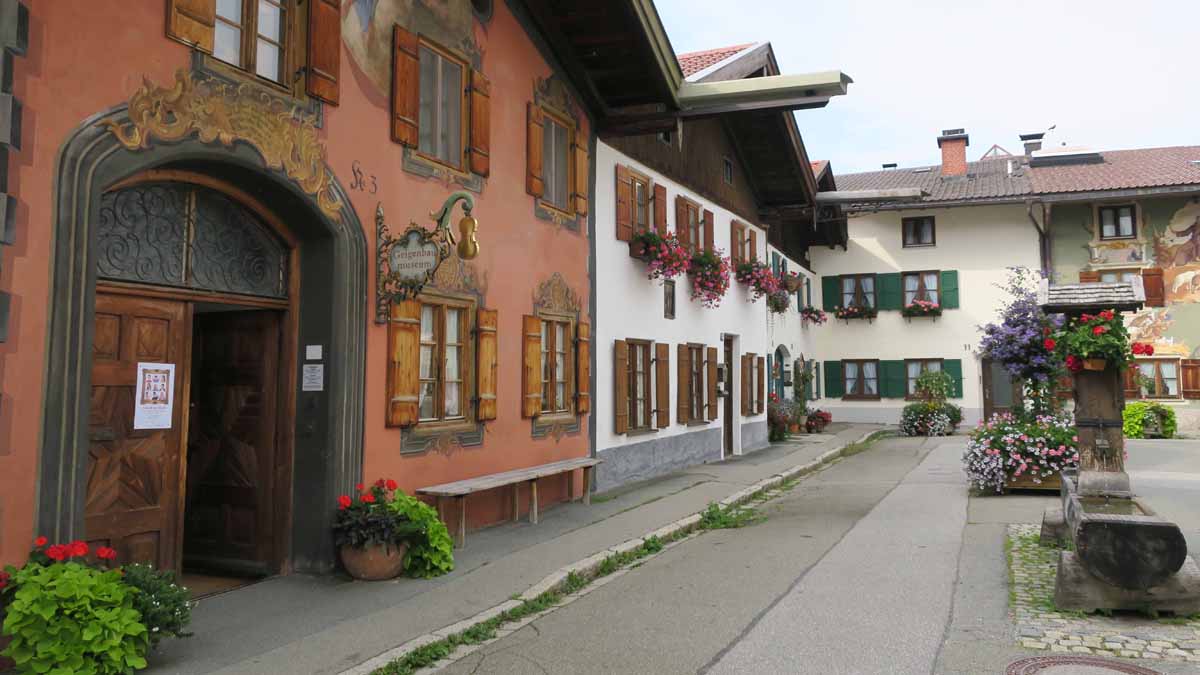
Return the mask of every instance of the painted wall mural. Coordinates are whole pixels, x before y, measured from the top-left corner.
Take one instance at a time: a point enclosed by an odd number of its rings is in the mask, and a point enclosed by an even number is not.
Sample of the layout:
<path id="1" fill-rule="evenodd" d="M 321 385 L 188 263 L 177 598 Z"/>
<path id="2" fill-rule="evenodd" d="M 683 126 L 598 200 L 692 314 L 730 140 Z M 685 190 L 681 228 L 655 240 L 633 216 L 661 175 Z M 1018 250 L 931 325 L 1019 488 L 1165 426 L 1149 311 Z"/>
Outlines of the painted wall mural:
<path id="1" fill-rule="evenodd" d="M 461 52 L 477 67 L 481 66 L 486 44 L 486 30 L 476 18 L 469 0 L 349 0 L 343 11 L 342 29 L 343 43 L 350 55 L 351 65 L 364 90 L 377 105 L 387 105 L 391 84 L 393 25 L 399 24 L 447 48 Z"/>

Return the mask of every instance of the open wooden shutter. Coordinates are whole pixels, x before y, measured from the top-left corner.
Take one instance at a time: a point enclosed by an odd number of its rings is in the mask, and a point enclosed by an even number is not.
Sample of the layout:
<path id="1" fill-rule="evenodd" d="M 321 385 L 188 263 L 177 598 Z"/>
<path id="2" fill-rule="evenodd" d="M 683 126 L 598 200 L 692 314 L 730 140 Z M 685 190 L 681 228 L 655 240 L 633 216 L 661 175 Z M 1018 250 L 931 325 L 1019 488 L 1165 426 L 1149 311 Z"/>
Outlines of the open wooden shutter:
<path id="1" fill-rule="evenodd" d="M 957 309 L 960 305 L 958 272 L 955 270 L 946 270 L 940 272 L 940 294 L 939 303 L 943 309 Z"/>
<path id="2" fill-rule="evenodd" d="M 470 135 L 468 147 L 468 159 L 470 172 L 487 177 L 490 173 L 490 81 L 479 70 L 471 70 L 469 98 L 470 104 Z"/>
<path id="3" fill-rule="evenodd" d="M 1140 398 L 1140 388 L 1137 380 L 1138 370 L 1135 364 L 1130 364 L 1122 373 L 1124 395 L 1126 400 L 1135 400 Z M 1186 366 L 1182 368 L 1181 378 L 1182 382 L 1181 387 L 1184 397 L 1188 398 L 1186 389 L 1187 383 L 1187 370 Z M 1074 392 L 1072 383 L 1072 397 Z"/>
<path id="4" fill-rule="evenodd" d="M 667 236 L 667 197 L 665 185 L 655 183 L 653 186 L 653 210 L 654 226 L 657 233 L 661 236 Z"/>
<path id="5" fill-rule="evenodd" d="M 703 211 L 704 225 L 704 250 L 709 251 L 714 251 L 714 213 L 707 209 Z"/>
<path id="6" fill-rule="evenodd" d="M 542 197 L 544 193 L 543 164 L 543 134 L 544 114 L 541 107 L 530 101 L 527 105 L 527 124 L 526 189 L 527 193 L 535 197 Z"/>
<path id="7" fill-rule="evenodd" d="M 731 264 L 735 273 L 739 265 L 743 262 L 741 259 L 741 250 L 740 241 L 742 233 L 740 224 L 735 220 L 731 220 L 730 225 L 730 254 Z"/>
<path id="8" fill-rule="evenodd" d="M 750 261 L 757 261 L 757 231 L 751 228 L 749 231 L 749 237 Z"/>
<path id="9" fill-rule="evenodd" d="M 497 400 L 498 366 L 498 318 L 497 311 L 481 309 L 477 311 L 477 381 L 478 405 L 477 416 L 479 421 L 496 420 L 498 411 Z"/>
<path id="10" fill-rule="evenodd" d="M 841 279 L 837 276 L 822 276 L 822 305 L 823 311 L 829 312 L 833 312 L 840 306 L 842 298 L 841 289 Z"/>
<path id="11" fill-rule="evenodd" d="M 338 105 L 341 43 L 341 0 L 309 0 L 306 90 L 309 95 L 334 106 Z"/>
<path id="12" fill-rule="evenodd" d="M 1101 278 L 1099 271 L 1093 270 L 1080 270 L 1079 275 L 1079 283 L 1086 283 L 1099 282 Z"/>
<path id="13" fill-rule="evenodd" d="M 539 415 L 542 405 L 541 395 L 542 389 L 541 334 L 541 321 L 537 316 L 525 315 L 523 319 L 523 374 L 522 378 L 523 386 L 522 418 L 533 418 Z"/>
<path id="14" fill-rule="evenodd" d="M 687 344 L 678 344 L 677 349 L 677 421 L 682 424 L 686 424 L 690 421 L 691 377 L 691 363 L 690 352 Z"/>
<path id="15" fill-rule="evenodd" d="M 875 283 L 877 299 L 876 307 L 880 310 L 898 310 L 903 308 L 903 295 L 901 281 L 901 275 L 897 273 L 883 273 L 875 275 Z"/>
<path id="16" fill-rule="evenodd" d="M 766 390 L 765 385 L 766 381 L 765 358 L 761 356 L 756 357 L 757 363 L 757 388 L 758 394 L 756 400 L 756 407 L 755 414 L 760 414 L 764 412 L 764 404 L 766 396 Z"/>
<path id="17" fill-rule="evenodd" d="M 614 433 L 619 434 L 627 433 L 629 428 L 629 394 L 628 343 L 622 340 L 614 340 Z"/>
<path id="18" fill-rule="evenodd" d="M 907 394 L 907 380 L 905 366 L 905 362 L 901 360 L 887 360 L 879 362 L 878 372 L 879 378 L 879 389 L 881 398 L 905 398 Z"/>
<path id="19" fill-rule="evenodd" d="M 1181 363 L 1181 392 L 1184 399 L 1200 399 L 1200 360 L 1196 359 L 1184 359 Z M 1126 372 L 1135 370 L 1132 366 Z"/>
<path id="20" fill-rule="evenodd" d="M 942 364 L 943 372 L 950 376 L 952 383 L 952 389 L 950 394 L 950 398 L 963 398 L 963 378 L 962 361 L 959 359 L 945 359 Z"/>
<path id="21" fill-rule="evenodd" d="M 804 401 L 814 400 L 814 368 L 815 362 L 811 360 L 803 361 L 805 378 L 804 387 Z"/>
<path id="22" fill-rule="evenodd" d="M 632 240 L 633 232 L 633 225 L 632 218 L 633 214 L 632 201 L 633 197 L 632 176 L 628 167 L 620 164 L 615 166 L 616 232 L 616 240 L 628 242 Z"/>
<path id="23" fill-rule="evenodd" d="M 679 242 L 686 250 L 690 245 L 690 232 L 688 226 L 688 202 L 683 196 L 677 195 L 675 203 L 675 212 L 676 210 L 675 222 L 676 234 Z"/>
<path id="24" fill-rule="evenodd" d="M 823 365 L 825 380 L 825 398 L 840 398 L 844 396 L 844 391 L 845 383 L 843 369 L 843 365 L 841 361 L 825 361 Z"/>
<path id="25" fill-rule="evenodd" d="M 389 362 L 387 374 L 387 384 L 388 400 L 386 422 L 387 427 L 408 426 L 416 424 L 419 418 L 419 369 L 421 304 L 414 299 L 391 303 L 388 327 L 388 344 Z"/>
<path id="26" fill-rule="evenodd" d="M 740 411 L 743 416 L 751 415 L 751 368 L 750 364 L 753 357 L 749 354 L 745 354 L 740 357 L 740 365 L 739 369 L 740 381 L 740 394 L 741 400 Z"/>
<path id="27" fill-rule="evenodd" d="M 393 141 L 409 147 L 417 147 L 419 140 L 419 96 L 420 84 L 419 43 L 417 35 L 396 24 L 393 28 L 393 74 L 391 98 L 391 112 L 392 116 L 391 137 Z"/>
<path id="28" fill-rule="evenodd" d="M 215 26 L 215 0 L 167 0 L 166 8 L 167 24 L 166 33 L 168 37 L 193 47 L 203 52 L 211 54 L 213 50 Z"/>
<path id="29" fill-rule="evenodd" d="M 1145 295 L 1145 306 L 1150 307 L 1161 307 L 1165 306 L 1165 290 L 1163 276 L 1163 272 L 1161 268 L 1146 268 L 1141 271 Z"/>
<path id="30" fill-rule="evenodd" d="M 586 323 L 579 323 L 576 327 L 576 371 L 575 376 L 576 398 L 576 414 L 582 414 L 590 412 L 590 325 Z"/>
<path id="31" fill-rule="evenodd" d="M 660 429 L 670 426 L 670 389 L 669 366 L 669 343 L 655 343 L 654 348 L 655 394 L 655 427 Z"/>
<path id="32" fill-rule="evenodd" d="M 588 214 L 589 176 L 589 156 L 587 146 L 587 137 L 580 133 L 576 133 L 574 145 L 572 147 L 573 177 L 572 198 L 575 215 L 584 216 Z"/>
<path id="33" fill-rule="evenodd" d="M 717 366 L 718 350 L 714 347 L 709 347 L 706 351 L 706 358 L 705 362 L 707 385 L 707 419 L 711 421 L 717 419 L 718 415 L 717 378 Z"/>

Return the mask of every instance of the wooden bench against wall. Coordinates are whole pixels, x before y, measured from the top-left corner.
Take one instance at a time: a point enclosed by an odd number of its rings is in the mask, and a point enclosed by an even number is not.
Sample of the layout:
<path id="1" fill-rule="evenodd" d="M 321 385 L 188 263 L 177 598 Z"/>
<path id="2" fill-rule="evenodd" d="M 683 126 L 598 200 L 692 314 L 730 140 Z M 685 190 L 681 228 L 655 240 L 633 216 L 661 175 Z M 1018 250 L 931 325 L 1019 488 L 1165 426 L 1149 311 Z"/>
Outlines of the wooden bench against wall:
<path id="1" fill-rule="evenodd" d="M 573 478 L 575 469 L 583 469 L 582 501 L 586 505 L 590 504 L 590 494 L 594 469 L 602 460 L 594 458 L 577 458 L 542 465 L 421 488 L 417 490 L 418 494 L 436 497 L 440 518 L 448 524 L 445 506 L 447 500 L 452 499 L 457 503 L 459 520 L 456 536 L 457 547 L 465 547 L 466 515 L 466 498 L 471 494 L 508 486 L 512 486 L 513 522 L 518 522 L 520 513 L 519 490 L 522 484 L 528 484 L 531 492 L 530 523 L 539 523 L 537 481 L 541 478 L 561 474 L 566 475 L 568 500 L 576 501 Z"/>

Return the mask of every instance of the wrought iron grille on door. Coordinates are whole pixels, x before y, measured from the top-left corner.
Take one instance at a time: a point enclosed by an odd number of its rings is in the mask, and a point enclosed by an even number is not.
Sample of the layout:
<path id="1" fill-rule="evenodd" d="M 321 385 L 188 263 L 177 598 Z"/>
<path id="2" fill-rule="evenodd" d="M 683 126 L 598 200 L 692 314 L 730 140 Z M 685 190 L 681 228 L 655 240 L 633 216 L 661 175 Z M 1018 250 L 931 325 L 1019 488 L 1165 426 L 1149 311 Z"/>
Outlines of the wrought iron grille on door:
<path id="1" fill-rule="evenodd" d="M 287 297 L 288 271 L 288 249 L 260 219 L 244 207 L 215 190 L 183 183 L 151 183 L 133 186 L 104 194 L 101 199 L 97 266 L 99 278 L 202 290 L 279 298 Z"/>

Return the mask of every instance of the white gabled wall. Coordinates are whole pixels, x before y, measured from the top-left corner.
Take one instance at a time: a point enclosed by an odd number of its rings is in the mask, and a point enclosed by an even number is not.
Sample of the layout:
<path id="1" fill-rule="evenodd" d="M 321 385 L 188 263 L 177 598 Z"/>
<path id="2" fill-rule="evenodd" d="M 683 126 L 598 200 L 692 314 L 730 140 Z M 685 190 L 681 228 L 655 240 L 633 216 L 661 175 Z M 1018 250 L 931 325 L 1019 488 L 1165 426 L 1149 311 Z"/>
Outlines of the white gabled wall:
<path id="1" fill-rule="evenodd" d="M 765 300 L 752 303 L 744 286 L 731 279 L 731 286 L 718 309 L 708 309 L 691 299 L 689 279 L 685 276 L 676 277 L 676 319 L 665 319 L 663 282 L 647 280 L 645 263 L 630 256 L 628 243 L 616 239 L 615 212 L 615 173 L 617 164 L 628 166 L 666 188 L 668 229 L 675 231 L 675 197 L 682 194 L 714 213 L 714 246 L 729 255 L 731 219 L 744 220 L 598 140 L 596 152 L 596 187 L 594 205 L 596 224 L 596 291 L 595 382 L 596 447 L 601 459 L 607 449 L 709 429 L 721 429 L 724 415 L 724 400 L 719 401 L 718 419 L 705 424 L 683 425 L 677 421 L 677 344 L 693 342 L 717 348 L 719 362 L 724 363 L 723 334 L 736 335 L 732 374 L 726 389 L 733 397 L 735 454 L 743 449 L 740 435 L 742 424 L 765 421 L 767 415 L 740 416 L 740 355 L 751 352 L 764 357 L 769 353 L 766 331 Z M 616 339 L 641 339 L 670 344 L 671 424 L 665 428 L 642 434 L 614 434 L 614 388 L 613 344 Z M 766 233 L 756 227 L 759 259 L 766 254 Z M 713 449 L 717 459 L 721 455 L 720 445 Z"/>
<path id="2" fill-rule="evenodd" d="M 994 320 L 1007 295 L 997 286 L 1005 281 L 1008 267 L 1023 266 L 1039 270 L 1038 238 L 1023 205 L 995 205 L 922 210 L 884 211 L 852 215 L 849 220 L 849 243 L 846 251 L 815 247 L 809 253 L 817 278 L 813 305 L 823 307 L 821 277 L 830 275 L 938 270 L 958 270 L 960 309 L 946 309 L 940 317 L 906 319 L 897 311 L 882 311 L 870 324 L 862 318 L 845 322 L 831 316 L 825 326 L 813 329 L 815 351 L 821 363 L 821 393 L 826 394 L 824 361 L 854 359 L 901 360 L 911 358 L 961 359 L 963 375 L 963 398 L 953 401 L 964 408 L 964 424 L 973 424 L 982 417 L 983 403 L 980 365 L 976 352 L 980 337 L 978 327 Z M 821 398 L 816 405 L 832 412 L 834 421 L 896 423 L 906 400 L 893 398 L 871 401 Z M 905 249 L 902 244 L 901 218 L 928 215 L 935 217 L 936 246 Z"/>

